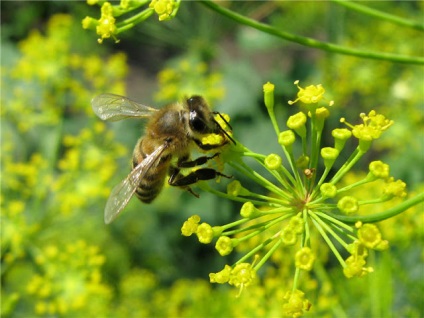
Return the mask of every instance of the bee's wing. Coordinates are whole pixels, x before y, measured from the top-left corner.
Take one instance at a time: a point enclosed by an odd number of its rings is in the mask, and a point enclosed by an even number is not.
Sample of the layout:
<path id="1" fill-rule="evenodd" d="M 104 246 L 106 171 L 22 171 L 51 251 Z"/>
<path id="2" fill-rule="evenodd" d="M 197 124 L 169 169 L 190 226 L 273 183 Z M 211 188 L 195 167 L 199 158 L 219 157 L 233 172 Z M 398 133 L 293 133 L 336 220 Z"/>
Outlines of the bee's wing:
<path id="1" fill-rule="evenodd" d="M 123 96 L 112 94 L 102 94 L 93 98 L 91 102 L 92 107 L 97 116 L 103 120 L 116 121 L 130 117 L 137 117 L 142 118 L 151 116 L 157 109 L 147 106 L 138 103 L 127 98 Z"/>
<path id="2" fill-rule="evenodd" d="M 153 167 L 156 166 L 167 146 L 164 143 L 149 155 L 138 165 L 130 173 L 123 181 L 113 188 L 113 189 L 106 204 L 104 218 L 105 223 L 108 224 L 112 222 L 121 212 L 125 207 L 135 192 L 141 181 L 149 170 Z"/>

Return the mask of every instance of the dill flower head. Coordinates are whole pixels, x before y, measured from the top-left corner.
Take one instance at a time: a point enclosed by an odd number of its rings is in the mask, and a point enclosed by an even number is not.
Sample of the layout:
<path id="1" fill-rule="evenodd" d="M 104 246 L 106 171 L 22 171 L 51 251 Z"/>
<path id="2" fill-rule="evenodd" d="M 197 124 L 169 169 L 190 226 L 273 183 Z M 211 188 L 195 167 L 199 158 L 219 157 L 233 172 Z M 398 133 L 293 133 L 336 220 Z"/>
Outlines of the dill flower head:
<path id="1" fill-rule="evenodd" d="M 215 227 L 205 223 L 198 226 L 196 233 L 202 244 L 216 241 L 215 248 L 222 257 L 237 251 L 239 245 L 251 247 L 234 265 L 227 265 L 219 272 L 210 274 L 210 281 L 214 283 L 229 283 L 241 291 L 257 280 L 259 269 L 282 248 L 292 250 L 294 269 L 293 290 L 284 297 L 283 313 L 297 318 L 312 307 L 304 292 L 298 289 L 303 272 L 313 270 L 317 258 L 315 241 L 319 235 L 335 255 L 346 277 L 359 277 L 372 272 L 374 268 L 366 266 L 369 249 L 384 250 L 389 244 L 382 237 L 376 225 L 364 222 L 353 224 L 362 218 L 359 213 L 363 205 L 367 205 L 367 211 L 373 211 L 368 206 L 406 195 L 404 183 L 389 176 L 389 167 L 379 160 L 369 163 L 369 173 L 361 180 L 350 184 L 342 183 L 345 176 L 370 148 L 373 142 L 393 125 L 393 121 L 374 111 L 360 115 L 362 124 L 352 125 L 341 119 L 349 128 L 335 127 L 331 134 L 334 139 L 334 147 L 321 145 L 324 123 L 332 115 L 328 107 L 334 105 L 332 101 L 323 106 L 325 89 L 322 85 L 311 85 L 304 88 L 300 87 L 296 99 L 288 104 L 302 103 L 307 105 L 308 113 L 301 111 L 288 118 L 285 129 L 280 129 L 280 125 L 274 115 L 274 85 L 268 82 L 264 86 L 264 101 L 276 133 L 276 149 L 270 154 L 256 153 L 239 142 L 224 149 L 220 155 L 228 165 L 247 179 L 264 189 L 263 193 L 257 193 L 247 181 L 234 180 L 227 184 L 227 192 L 221 192 L 202 184 L 198 185 L 204 189 L 222 197 L 242 203 L 238 219 L 230 223 Z M 381 178 L 386 181 L 379 198 L 371 200 L 351 195 L 351 190 Z M 345 148 L 346 141 L 352 136 L 358 139 L 357 147 L 350 155 Z M 265 169 L 266 173 L 257 171 L 249 165 L 247 159 L 252 159 Z M 335 162 L 347 160 L 338 164 L 341 168 L 335 170 Z M 235 139 L 238 133 L 236 126 L 233 130 Z M 336 248 L 334 241 L 342 248 Z M 293 147 L 298 142 L 300 147 Z"/>
<path id="2" fill-rule="evenodd" d="M 113 38 L 117 44 L 118 41 L 117 35 L 130 29 L 149 18 L 155 12 L 158 16 L 159 21 L 164 21 L 169 20 L 175 17 L 178 11 L 181 0 L 153 0 L 148 4 L 149 1 L 141 1 L 121 0 L 119 4 L 107 1 L 87 0 L 89 5 L 99 5 L 101 14 L 99 19 L 87 16 L 82 21 L 82 27 L 85 29 L 91 29 L 96 31 L 97 35 L 99 35 L 98 42 L 102 43 L 104 39 Z M 121 17 L 125 15 L 125 19 Z M 148 6 L 143 8 L 146 4 Z"/>

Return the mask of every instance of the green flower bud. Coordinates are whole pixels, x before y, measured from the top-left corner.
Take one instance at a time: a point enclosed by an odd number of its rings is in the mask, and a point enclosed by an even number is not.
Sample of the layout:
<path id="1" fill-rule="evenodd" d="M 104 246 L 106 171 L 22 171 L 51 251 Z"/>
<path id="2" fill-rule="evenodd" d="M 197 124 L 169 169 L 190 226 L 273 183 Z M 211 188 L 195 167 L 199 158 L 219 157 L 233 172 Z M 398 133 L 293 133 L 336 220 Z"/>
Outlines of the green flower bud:
<path id="1" fill-rule="evenodd" d="M 306 137 L 306 129 L 305 124 L 307 120 L 307 119 L 306 115 L 302 112 L 297 113 L 297 114 L 290 116 L 288 120 L 287 121 L 287 126 L 291 129 L 295 131 L 299 136 L 303 138 Z"/>
<path id="2" fill-rule="evenodd" d="M 337 189 L 336 186 L 330 183 L 324 183 L 320 186 L 320 190 L 323 196 L 327 198 L 331 198 L 335 197 L 337 193 Z"/>
<path id="3" fill-rule="evenodd" d="M 270 83 L 271 82 L 267 82 L 267 83 L 263 85 L 264 96 L 264 100 L 265 106 L 269 109 L 273 109 L 274 107 L 274 91 L 275 85 Z"/>
<path id="4" fill-rule="evenodd" d="M 244 203 L 240 211 L 240 215 L 245 218 L 248 218 L 252 216 L 257 210 L 253 203 L 249 201 L 249 202 Z"/>
<path id="5" fill-rule="evenodd" d="M 339 155 L 339 151 L 337 149 L 330 147 L 325 147 L 321 149 L 321 156 L 322 156 L 324 160 L 324 164 L 327 169 L 330 169 Z"/>
<path id="6" fill-rule="evenodd" d="M 267 168 L 271 170 L 275 170 L 281 167 L 282 162 L 282 158 L 279 155 L 275 154 L 270 154 L 265 158 L 264 163 L 266 167 Z"/>
<path id="7" fill-rule="evenodd" d="M 349 214 L 357 212 L 359 210 L 359 206 L 358 202 L 354 197 L 350 196 L 345 196 L 338 201 L 337 206 L 339 210 L 347 214 Z"/>
<path id="8" fill-rule="evenodd" d="M 332 136 L 333 136 L 335 140 L 335 144 L 334 148 L 335 148 L 340 152 L 341 152 L 345 145 L 347 140 L 352 136 L 352 135 L 351 131 L 345 128 L 337 128 L 332 131 Z"/>
<path id="9" fill-rule="evenodd" d="M 280 133 L 278 139 L 278 143 L 283 146 L 287 148 L 287 150 L 291 151 L 291 147 L 292 145 L 295 141 L 295 135 L 292 130 L 287 130 Z"/>
<path id="10" fill-rule="evenodd" d="M 389 177 L 390 169 L 389 165 L 385 164 L 381 161 L 374 161 L 369 164 L 369 169 L 371 174 L 376 178 L 378 178 L 385 179 Z"/>

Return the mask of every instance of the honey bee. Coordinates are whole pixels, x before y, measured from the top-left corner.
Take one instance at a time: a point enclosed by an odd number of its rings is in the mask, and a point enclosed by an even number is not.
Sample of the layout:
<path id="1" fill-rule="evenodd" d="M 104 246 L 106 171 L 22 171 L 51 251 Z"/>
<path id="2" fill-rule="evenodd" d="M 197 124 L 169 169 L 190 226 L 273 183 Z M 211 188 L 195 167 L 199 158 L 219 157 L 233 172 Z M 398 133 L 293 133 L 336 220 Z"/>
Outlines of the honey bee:
<path id="1" fill-rule="evenodd" d="M 171 104 L 161 109 L 146 106 L 122 96 L 111 94 L 103 94 L 94 98 L 91 102 L 93 110 L 100 119 L 108 121 L 116 121 L 128 118 L 147 118 L 148 122 L 145 128 L 145 134 L 138 141 L 134 149 L 132 163 L 132 170 L 124 180 L 114 187 L 106 204 L 104 218 L 106 224 L 110 223 L 120 214 L 134 194 L 144 203 L 149 203 L 157 197 L 163 187 L 165 178 L 169 175 L 168 184 L 186 189 L 194 195 L 198 197 L 189 186 L 200 180 L 209 180 L 220 176 L 229 177 L 211 168 L 200 168 L 186 175 L 180 173 L 181 169 L 203 165 L 209 160 L 219 155 L 219 153 L 209 156 L 202 156 L 194 160 L 190 160 L 191 149 L 196 146 L 204 151 L 210 151 L 218 149 L 231 141 L 235 144 L 234 140 L 219 124 L 215 119 L 214 115 L 220 116 L 231 130 L 232 128 L 218 112 L 212 112 L 204 99 L 200 96 L 193 96 L 180 103 Z M 216 134 L 221 136 L 222 142 L 214 145 L 202 143 L 201 138 L 209 134 Z"/>

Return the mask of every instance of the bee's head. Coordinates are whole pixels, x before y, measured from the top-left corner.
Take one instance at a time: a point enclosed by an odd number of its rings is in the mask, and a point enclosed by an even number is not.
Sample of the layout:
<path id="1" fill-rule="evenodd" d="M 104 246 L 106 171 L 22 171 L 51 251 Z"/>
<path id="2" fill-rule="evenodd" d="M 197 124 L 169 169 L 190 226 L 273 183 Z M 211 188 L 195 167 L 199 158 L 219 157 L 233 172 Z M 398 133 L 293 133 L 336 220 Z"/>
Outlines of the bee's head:
<path id="1" fill-rule="evenodd" d="M 186 103 L 189 110 L 189 125 L 191 129 L 194 133 L 201 134 L 223 134 L 231 140 L 235 145 L 235 142 L 231 136 L 224 130 L 214 118 L 214 114 L 220 114 L 211 112 L 209 107 L 203 97 L 195 95 L 187 99 Z"/>

